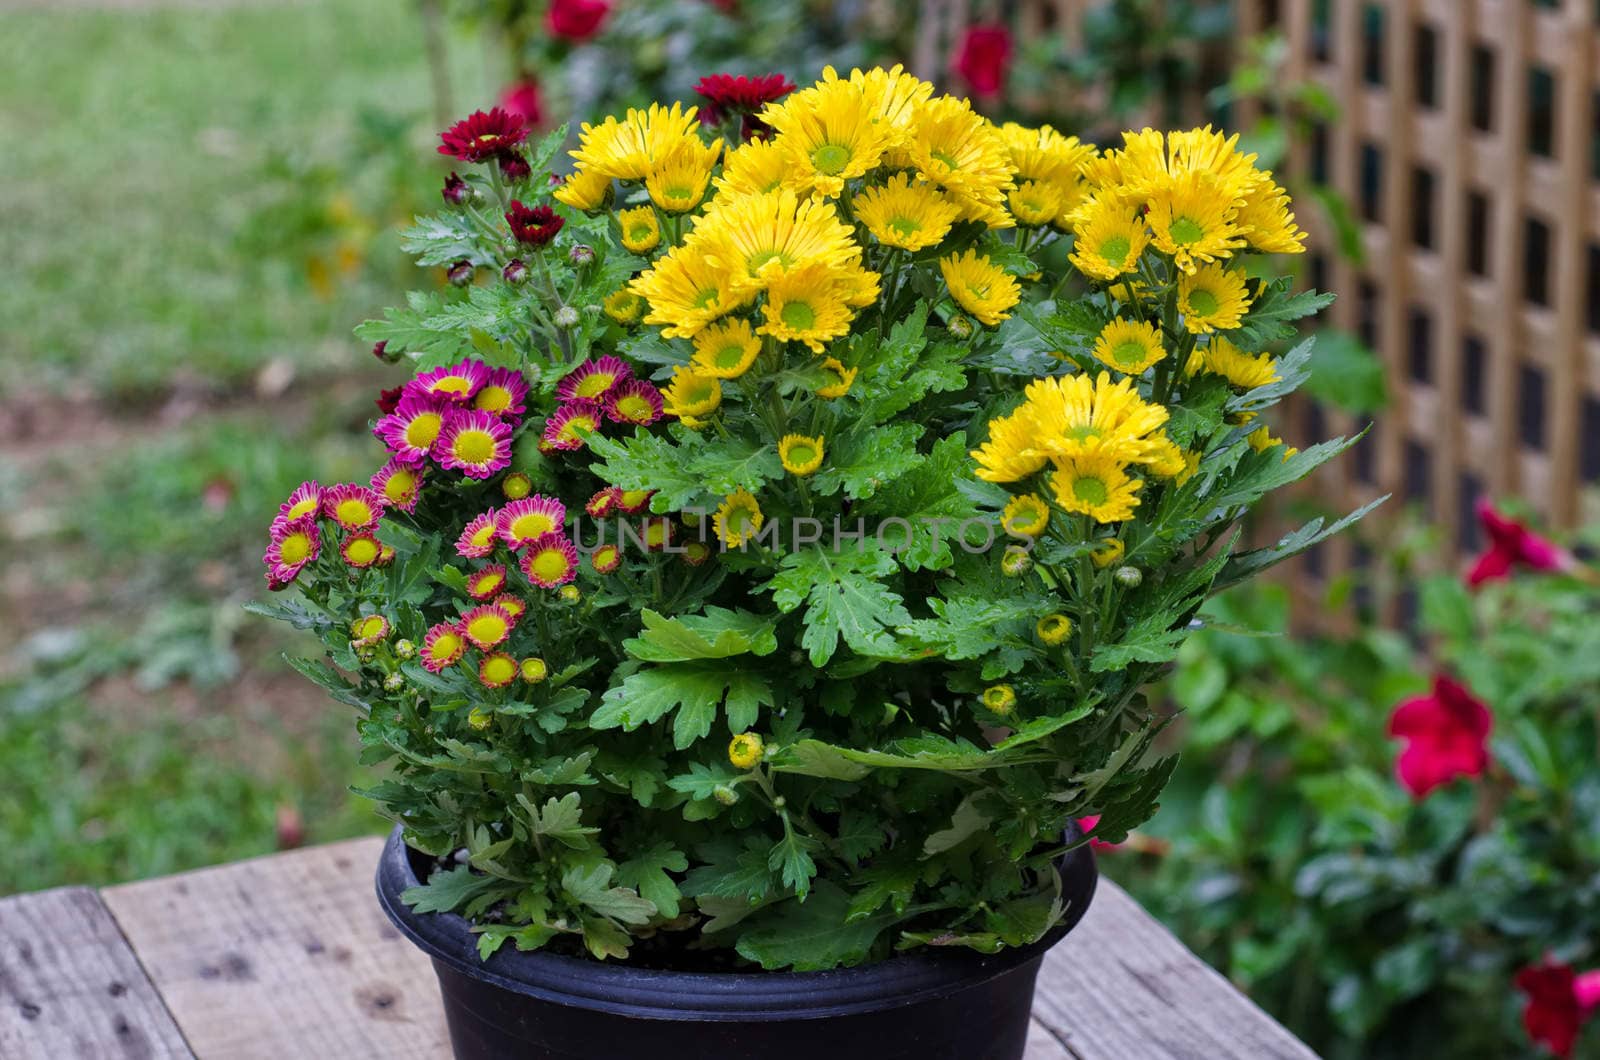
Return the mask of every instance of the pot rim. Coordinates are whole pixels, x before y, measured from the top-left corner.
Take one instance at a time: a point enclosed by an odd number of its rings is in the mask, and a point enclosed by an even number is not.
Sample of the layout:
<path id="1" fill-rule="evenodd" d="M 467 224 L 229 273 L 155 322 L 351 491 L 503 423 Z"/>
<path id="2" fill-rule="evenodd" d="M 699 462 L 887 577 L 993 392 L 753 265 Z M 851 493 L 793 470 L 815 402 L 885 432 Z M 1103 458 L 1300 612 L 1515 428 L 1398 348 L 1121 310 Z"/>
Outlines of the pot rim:
<path id="1" fill-rule="evenodd" d="M 761 1022 L 842 1016 L 911 1004 L 950 993 L 955 988 L 984 982 L 1040 958 L 1081 920 L 1095 892 L 1099 872 L 1087 844 L 1067 854 L 1059 864 L 1067 908 L 1062 921 L 1037 942 L 987 955 L 966 949 L 916 950 L 852 967 L 810 972 L 683 972 L 503 947 L 486 961 L 478 956 L 470 921 L 454 913 L 417 913 L 399 899 L 402 892 L 420 884 L 398 823 L 385 841 L 375 879 L 378 901 L 391 923 L 439 965 L 518 994 L 557 1004 L 638 1018 Z"/>

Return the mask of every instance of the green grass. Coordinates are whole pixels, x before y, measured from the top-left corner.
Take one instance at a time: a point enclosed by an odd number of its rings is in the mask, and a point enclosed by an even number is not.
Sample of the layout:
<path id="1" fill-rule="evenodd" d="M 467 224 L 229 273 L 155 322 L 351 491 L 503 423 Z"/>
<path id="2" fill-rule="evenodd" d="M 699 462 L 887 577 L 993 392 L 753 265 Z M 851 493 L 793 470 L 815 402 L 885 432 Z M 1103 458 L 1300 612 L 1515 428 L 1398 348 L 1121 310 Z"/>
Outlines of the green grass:
<path id="1" fill-rule="evenodd" d="M 428 154 L 428 82 L 415 6 L 405 0 L 320 0 L 303 3 L 64 10 L 0 12 L 0 38 L 8 42 L 0 78 L 0 186 L 6 188 L 0 226 L 8 279 L 0 288 L 0 360 L 13 367 L 0 382 L 0 396 L 86 383 L 97 392 L 163 387 L 177 377 L 227 382 L 251 375 L 274 356 L 309 365 L 342 365 L 356 347 L 348 330 L 365 312 L 391 298 L 404 263 L 395 250 L 392 225 L 433 192 L 437 174 Z M 369 263 L 344 274 L 334 262 L 339 254 Z"/>

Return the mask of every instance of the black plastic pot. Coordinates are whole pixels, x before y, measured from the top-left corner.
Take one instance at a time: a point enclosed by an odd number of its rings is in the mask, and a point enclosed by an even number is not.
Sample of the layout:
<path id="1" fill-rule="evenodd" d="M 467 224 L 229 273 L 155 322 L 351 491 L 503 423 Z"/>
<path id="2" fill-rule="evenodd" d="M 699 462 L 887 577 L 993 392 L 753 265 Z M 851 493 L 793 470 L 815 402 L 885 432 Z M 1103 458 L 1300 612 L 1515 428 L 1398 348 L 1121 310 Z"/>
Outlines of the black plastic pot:
<path id="1" fill-rule="evenodd" d="M 384 849 L 376 879 L 379 901 L 395 926 L 433 958 L 456 1059 L 517 1058 L 521 1060 L 739 1060 L 743 1058 L 825 1060 L 1019 1060 L 1023 1055 L 1036 976 L 1044 953 L 1081 920 L 1096 887 L 1097 869 L 1087 847 L 1072 851 L 1060 864 L 1067 907 L 1065 921 L 1038 943 L 988 956 L 963 949 L 913 951 L 881 962 L 823 973 L 682 973 L 540 953 L 519 953 L 508 945 L 485 962 L 479 959 L 468 921 L 454 914 L 417 914 L 399 900 L 430 860 L 404 846 L 397 826 Z"/>

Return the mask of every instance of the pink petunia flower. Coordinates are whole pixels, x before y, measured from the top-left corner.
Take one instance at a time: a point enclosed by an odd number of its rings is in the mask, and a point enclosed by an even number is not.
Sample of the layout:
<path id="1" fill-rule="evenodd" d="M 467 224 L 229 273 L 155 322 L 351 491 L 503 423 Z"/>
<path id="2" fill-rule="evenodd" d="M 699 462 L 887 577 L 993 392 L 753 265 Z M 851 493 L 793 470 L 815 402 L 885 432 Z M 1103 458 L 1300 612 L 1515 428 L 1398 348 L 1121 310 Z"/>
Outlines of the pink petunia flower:
<path id="1" fill-rule="evenodd" d="M 981 97 L 993 97 L 1001 94 L 1008 74 L 1013 47 L 1011 32 L 1003 25 L 975 25 L 968 29 L 960 44 L 954 64 L 956 71 L 975 94 Z"/>
<path id="2" fill-rule="evenodd" d="M 605 0 L 552 0 L 546 16 L 546 26 L 553 36 L 573 42 L 583 42 L 598 32 L 610 9 L 610 3 Z"/>
<path id="3" fill-rule="evenodd" d="M 1516 521 L 1500 515 L 1486 499 L 1479 499 L 1476 506 L 1477 519 L 1490 540 L 1489 547 L 1475 562 L 1467 577 L 1468 584 L 1474 587 L 1488 581 L 1508 576 L 1513 567 L 1520 566 L 1542 571 L 1565 571 L 1573 568 L 1577 562 L 1570 553 Z"/>
<path id="4" fill-rule="evenodd" d="M 1543 1044 L 1558 1057 L 1570 1057 L 1582 1025 L 1591 1013 L 1580 995 L 1579 978 L 1570 966 L 1548 960 L 1542 964 L 1525 967 L 1515 975 L 1515 986 L 1527 996 L 1523 1011 L 1523 1025 L 1534 1044 Z"/>
<path id="5" fill-rule="evenodd" d="M 1493 722 L 1490 710 L 1459 683 L 1443 675 L 1434 676 L 1431 693 L 1402 701 L 1392 713 L 1387 733 L 1406 742 L 1397 759 L 1397 775 L 1400 783 L 1419 799 L 1458 776 L 1481 776 L 1490 761 L 1486 742 Z"/>
<path id="6" fill-rule="evenodd" d="M 538 126 L 543 118 L 542 98 L 537 82 L 530 76 L 524 76 L 506 87 L 502 92 L 500 99 L 500 107 L 510 114 L 520 119 L 530 126 Z"/>

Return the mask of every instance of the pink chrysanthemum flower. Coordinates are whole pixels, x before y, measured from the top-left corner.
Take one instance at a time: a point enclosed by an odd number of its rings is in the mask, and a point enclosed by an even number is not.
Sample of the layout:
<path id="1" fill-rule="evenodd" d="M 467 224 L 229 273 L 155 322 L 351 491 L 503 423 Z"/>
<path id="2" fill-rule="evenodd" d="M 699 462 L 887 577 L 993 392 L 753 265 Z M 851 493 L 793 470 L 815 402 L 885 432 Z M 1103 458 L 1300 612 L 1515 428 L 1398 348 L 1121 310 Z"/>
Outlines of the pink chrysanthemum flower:
<path id="1" fill-rule="evenodd" d="M 632 377 L 632 369 L 626 362 L 613 355 L 605 355 L 597 359 L 584 361 L 563 378 L 557 387 L 556 396 L 562 402 L 584 399 L 600 401 L 616 386 Z"/>
<path id="2" fill-rule="evenodd" d="M 585 505 L 586 513 L 595 518 L 604 518 L 616 512 L 619 508 L 622 492 L 618 487 L 607 487 L 595 493 Z"/>
<path id="3" fill-rule="evenodd" d="M 315 516 L 307 517 L 275 526 L 262 561 L 267 565 L 269 582 L 281 587 L 293 581 L 303 567 L 317 558 L 320 553 L 320 534 Z"/>
<path id="4" fill-rule="evenodd" d="M 459 555 L 468 558 L 485 558 L 493 553 L 497 539 L 496 521 L 498 513 L 492 509 L 477 516 L 466 525 L 455 544 Z"/>
<path id="5" fill-rule="evenodd" d="M 439 623 L 430 628 L 425 634 L 421 655 L 423 665 L 429 672 L 437 673 L 459 660 L 466 650 L 467 644 L 465 636 L 455 623 Z"/>
<path id="6" fill-rule="evenodd" d="M 371 488 L 382 495 L 387 506 L 410 513 L 415 510 L 424 474 L 424 469 L 394 457 L 371 478 Z"/>
<path id="7" fill-rule="evenodd" d="M 382 546 L 372 534 L 365 532 L 348 535 L 340 546 L 340 554 L 348 566 L 359 569 L 365 569 L 378 563 L 382 553 Z"/>
<path id="8" fill-rule="evenodd" d="M 598 431 L 602 417 L 601 407 L 595 400 L 577 399 L 560 406 L 546 422 L 542 438 L 554 450 L 570 451 L 583 448 L 585 434 Z"/>
<path id="9" fill-rule="evenodd" d="M 508 637 L 514 624 L 512 616 L 503 608 L 495 604 L 485 604 L 474 608 L 463 614 L 459 622 L 459 628 L 468 641 L 481 650 L 487 650 L 500 644 Z"/>
<path id="10" fill-rule="evenodd" d="M 516 550 L 549 533 L 560 531 L 566 517 L 565 506 L 561 501 L 539 495 L 509 503 L 501 509 L 496 520 L 497 534 L 509 548 Z"/>
<path id="11" fill-rule="evenodd" d="M 351 647 L 358 649 L 375 645 L 385 638 L 391 629 L 386 617 L 376 614 L 365 614 L 351 623 Z"/>
<path id="12" fill-rule="evenodd" d="M 663 399 L 658 389 L 646 380 L 630 379 L 616 385 L 607 395 L 604 408 L 607 416 L 614 422 L 648 426 L 661 417 L 663 410 Z"/>
<path id="13" fill-rule="evenodd" d="M 656 491 L 652 490 L 625 490 L 620 492 L 618 499 L 618 506 L 624 514 L 637 514 L 645 512 L 649 509 L 650 502 Z"/>
<path id="14" fill-rule="evenodd" d="M 510 654 L 495 652 L 484 656 L 480 661 L 479 672 L 480 683 L 486 688 L 498 688 L 510 684 L 518 675 L 518 666 L 516 661 Z"/>
<path id="15" fill-rule="evenodd" d="M 507 368 L 495 368 L 490 371 L 487 378 L 473 398 L 472 408 L 488 412 L 500 417 L 519 421 L 525 410 L 525 401 L 529 388 L 521 372 Z"/>
<path id="16" fill-rule="evenodd" d="M 443 468 L 460 470 L 470 478 L 485 479 L 510 464 L 512 427 L 486 411 L 454 411 L 446 417 L 445 425 L 434 447 L 434 457 Z"/>
<path id="17" fill-rule="evenodd" d="M 521 569 L 531 583 L 544 588 L 556 588 L 575 580 L 578 566 L 578 555 L 574 544 L 561 533 L 553 531 L 530 543 L 521 557 Z"/>
<path id="18" fill-rule="evenodd" d="M 654 518 L 645 521 L 643 538 L 648 551 L 657 552 L 665 550 L 671 543 L 671 522 L 665 518 Z"/>
<path id="19" fill-rule="evenodd" d="M 421 464 L 430 453 L 442 430 L 449 403 L 443 399 L 420 393 L 411 393 L 402 397 L 395 411 L 379 420 L 374 427 L 374 434 L 385 444 L 396 459 L 413 464 Z"/>
<path id="20" fill-rule="evenodd" d="M 489 602 L 502 592 L 506 585 L 507 569 L 503 564 L 491 564 L 469 575 L 467 581 L 468 594 L 475 600 L 481 602 Z"/>
<path id="21" fill-rule="evenodd" d="M 487 112 L 477 111 L 440 134 L 441 142 L 438 152 L 467 162 L 478 163 L 491 159 L 523 142 L 527 135 L 526 123 L 523 118 L 496 107 Z"/>
<path id="22" fill-rule="evenodd" d="M 280 507 L 278 519 L 286 523 L 295 522 L 307 516 L 314 516 L 319 512 L 323 488 L 314 480 L 308 480 L 300 484 Z"/>
<path id="23" fill-rule="evenodd" d="M 527 604 L 519 598 L 507 594 L 503 594 L 492 601 L 511 615 L 514 624 L 527 611 Z"/>
<path id="24" fill-rule="evenodd" d="M 345 530 L 358 531 L 370 530 L 376 526 L 386 506 L 385 497 L 368 487 L 353 483 L 344 483 L 329 488 L 323 491 L 321 502 L 322 513 L 333 520 Z"/>
<path id="25" fill-rule="evenodd" d="M 484 362 L 470 359 L 454 365 L 437 368 L 417 376 L 409 385 L 414 392 L 439 398 L 459 404 L 470 402 L 490 379 L 490 370 Z"/>
<path id="26" fill-rule="evenodd" d="M 609 543 L 598 546 L 590 555 L 590 564 L 596 572 L 603 575 L 612 573 L 620 566 L 622 558 L 620 547 L 616 544 Z"/>

